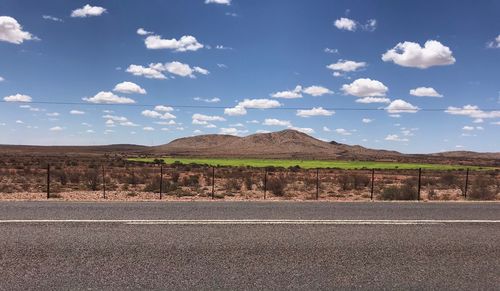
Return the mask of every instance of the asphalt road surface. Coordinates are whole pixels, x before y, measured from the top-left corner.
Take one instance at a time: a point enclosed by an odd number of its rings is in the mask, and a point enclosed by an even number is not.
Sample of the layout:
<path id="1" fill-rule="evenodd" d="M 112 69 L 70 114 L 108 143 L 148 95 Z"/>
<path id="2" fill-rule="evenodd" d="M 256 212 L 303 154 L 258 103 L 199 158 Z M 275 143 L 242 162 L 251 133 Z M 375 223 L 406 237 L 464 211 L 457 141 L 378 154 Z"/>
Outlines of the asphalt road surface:
<path id="1" fill-rule="evenodd" d="M 67 290 L 180 289 L 420 289 L 498 290 L 500 285 L 500 203 L 382 203 L 274 202 L 115 202 L 80 203 L 68 202 L 0 202 L 0 290 L 61 289 Z"/>

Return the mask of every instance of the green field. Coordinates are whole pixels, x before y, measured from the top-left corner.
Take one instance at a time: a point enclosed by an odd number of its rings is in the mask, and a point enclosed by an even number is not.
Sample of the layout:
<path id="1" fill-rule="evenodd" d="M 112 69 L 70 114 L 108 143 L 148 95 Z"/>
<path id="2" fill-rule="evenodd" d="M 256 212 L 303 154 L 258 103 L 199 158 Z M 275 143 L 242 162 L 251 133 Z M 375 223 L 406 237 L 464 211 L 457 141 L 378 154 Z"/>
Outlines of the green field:
<path id="1" fill-rule="evenodd" d="M 167 164 L 172 164 L 175 162 L 179 162 L 183 164 L 195 164 L 215 166 L 230 166 L 234 167 L 245 166 L 256 167 L 260 168 L 273 166 L 286 168 L 296 166 L 307 169 L 320 168 L 357 169 L 416 169 L 420 168 L 430 170 L 456 170 L 468 168 L 472 170 L 492 170 L 497 169 L 492 167 L 467 166 L 459 165 L 433 164 L 402 163 L 394 162 L 381 162 L 359 161 L 337 161 L 303 160 L 257 159 L 234 159 L 212 158 L 200 158 L 166 157 L 161 159 Z M 155 158 L 131 158 L 130 161 L 147 162 L 154 162 Z"/>

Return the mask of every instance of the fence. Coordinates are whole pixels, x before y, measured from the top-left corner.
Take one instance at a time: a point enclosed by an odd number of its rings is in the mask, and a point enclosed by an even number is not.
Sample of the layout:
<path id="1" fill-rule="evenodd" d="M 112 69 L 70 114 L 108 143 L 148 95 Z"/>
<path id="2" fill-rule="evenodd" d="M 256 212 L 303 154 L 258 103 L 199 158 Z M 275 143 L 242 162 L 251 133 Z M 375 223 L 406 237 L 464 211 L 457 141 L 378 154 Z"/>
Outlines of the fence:
<path id="1" fill-rule="evenodd" d="M 172 165 L 129 162 L 125 160 L 115 161 L 93 161 L 86 163 L 52 163 L 39 160 L 29 165 L 5 166 L 0 170 L 0 194 L 4 197 L 29 197 L 39 199 L 43 193 L 46 199 L 56 198 L 73 199 L 160 199 L 176 197 L 215 199 L 293 199 L 316 200 L 462 200 L 466 199 L 487 200 L 500 199 L 500 171 L 471 171 L 467 169 L 451 171 L 421 170 L 397 170 L 363 169 L 358 170 L 281 168 L 215 167 L 210 166 L 174 164 Z"/>

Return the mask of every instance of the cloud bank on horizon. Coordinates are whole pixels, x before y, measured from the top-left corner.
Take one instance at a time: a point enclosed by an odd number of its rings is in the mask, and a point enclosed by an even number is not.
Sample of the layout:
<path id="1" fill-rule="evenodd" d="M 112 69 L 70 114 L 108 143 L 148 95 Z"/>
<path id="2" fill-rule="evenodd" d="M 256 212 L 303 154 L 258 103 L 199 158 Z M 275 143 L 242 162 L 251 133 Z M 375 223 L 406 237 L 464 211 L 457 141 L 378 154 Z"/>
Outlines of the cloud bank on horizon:
<path id="1" fill-rule="evenodd" d="M 301 131 L 321 139 L 408 152 L 434 152 L 448 150 L 500 151 L 500 68 L 500 15 L 500 5 L 494 1 L 455 3 L 456 9 L 446 10 L 445 0 L 438 0 L 431 11 L 424 3 L 406 3 L 395 6 L 381 0 L 357 3 L 338 1 L 308 1 L 176 0 L 153 3 L 112 0 L 96 4 L 91 1 L 59 2 L 50 0 L 22 5 L 13 0 L 4 0 L 1 6 L 0 36 L 0 143 L 19 144 L 107 144 L 114 143 L 161 144 L 182 136 L 216 133 L 238 135 L 267 132 L 288 128 Z"/>

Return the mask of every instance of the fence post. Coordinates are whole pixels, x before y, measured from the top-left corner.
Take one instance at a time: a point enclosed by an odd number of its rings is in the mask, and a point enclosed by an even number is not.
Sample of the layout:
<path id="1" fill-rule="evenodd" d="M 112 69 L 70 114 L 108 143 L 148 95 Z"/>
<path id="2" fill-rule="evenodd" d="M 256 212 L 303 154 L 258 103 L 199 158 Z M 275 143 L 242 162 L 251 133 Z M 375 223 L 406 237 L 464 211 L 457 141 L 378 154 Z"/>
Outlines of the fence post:
<path id="1" fill-rule="evenodd" d="M 469 175 L 469 168 L 467 168 L 466 171 L 465 187 L 464 188 L 464 197 L 466 200 L 467 196 L 468 185 Z"/>
<path id="2" fill-rule="evenodd" d="M 106 199 L 106 188 L 105 175 L 105 171 L 104 164 L 102 164 L 102 172 L 103 188 L 103 198 Z"/>
<path id="3" fill-rule="evenodd" d="M 163 184 L 163 165 L 160 165 L 160 190 L 159 194 L 160 196 L 160 200 L 162 200 L 162 196 Z"/>
<path id="4" fill-rule="evenodd" d="M 212 199 L 216 198 L 215 197 L 214 195 L 215 193 L 215 168 L 216 167 L 212 166 Z"/>
<path id="5" fill-rule="evenodd" d="M 417 198 L 418 202 L 420 200 L 421 184 L 421 168 L 419 168 L 418 177 L 418 185 Z"/>
<path id="6" fill-rule="evenodd" d="M 316 172 L 316 200 L 320 199 L 319 198 L 319 170 L 317 167 Z"/>
<path id="7" fill-rule="evenodd" d="M 374 190 L 374 175 L 375 169 L 372 169 L 371 186 L 371 194 L 370 199 L 373 200 Z"/>
<path id="8" fill-rule="evenodd" d="M 264 200 L 266 199 L 267 185 L 267 168 L 265 168 L 264 183 Z"/>
<path id="9" fill-rule="evenodd" d="M 51 198 L 50 197 L 50 165 L 48 162 L 47 167 L 47 190 L 46 188 L 47 194 L 47 199 Z"/>

